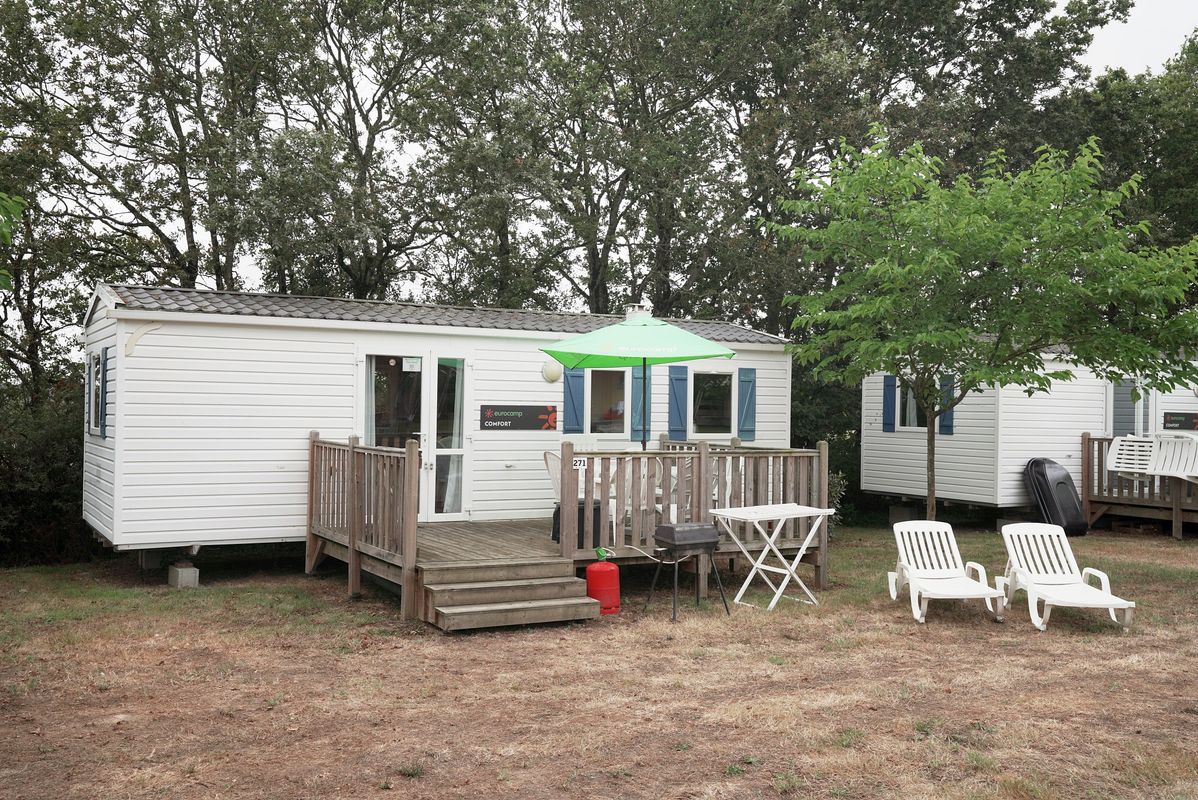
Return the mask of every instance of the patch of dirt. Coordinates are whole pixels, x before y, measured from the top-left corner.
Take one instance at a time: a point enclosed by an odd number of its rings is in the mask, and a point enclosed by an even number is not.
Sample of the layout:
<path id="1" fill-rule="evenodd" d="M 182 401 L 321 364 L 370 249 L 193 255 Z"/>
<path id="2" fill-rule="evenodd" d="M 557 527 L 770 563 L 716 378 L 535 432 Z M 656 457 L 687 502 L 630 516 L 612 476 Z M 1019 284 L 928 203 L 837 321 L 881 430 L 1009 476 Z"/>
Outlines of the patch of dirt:
<path id="1" fill-rule="evenodd" d="M 450 635 L 397 621 L 398 603 L 380 592 L 354 603 L 344 598 L 344 576 L 307 577 L 285 569 L 203 574 L 205 586 L 182 599 L 113 562 L 44 576 L 0 572 L 0 606 L 31 621 L 5 641 L 0 668 L 0 796 L 8 798 L 387 798 L 902 798 L 1198 797 L 1198 738 L 1195 733 L 1198 651 L 1194 590 L 1174 585 L 1119 586 L 1146 606 L 1135 631 L 1124 636 L 1098 612 L 1056 610 L 1048 633 L 1036 633 L 1019 601 L 1002 626 L 989 621 L 979 605 L 933 603 L 926 626 L 913 623 L 906 602 L 837 603 L 837 588 L 822 594 L 819 609 L 785 601 L 774 613 L 738 606 L 728 619 L 717 604 L 699 612 L 684 601 L 680 623 L 669 623 L 668 597 L 642 616 L 644 575 L 628 573 L 623 614 L 591 623 Z M 51 615 L 47 592 L 59 585 L 116 587 L 129 607 L 117 614 Z M 1145 562 L 1175 563 L 1144 542 L 1135 543 Z M 1176 602 L 1186 605 L 1162 623 L 1152 612 Z"/>

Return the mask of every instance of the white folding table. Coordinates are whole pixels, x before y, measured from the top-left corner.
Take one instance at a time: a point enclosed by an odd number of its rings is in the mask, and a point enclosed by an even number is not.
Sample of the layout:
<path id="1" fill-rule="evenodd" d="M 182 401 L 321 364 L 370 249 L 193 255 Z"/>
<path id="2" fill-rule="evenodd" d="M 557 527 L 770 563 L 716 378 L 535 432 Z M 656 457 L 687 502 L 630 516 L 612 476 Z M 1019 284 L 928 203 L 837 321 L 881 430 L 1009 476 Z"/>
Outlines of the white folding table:
<path id="1" fill-rule="evenodd" d="M 834 509 L 823 509 L 791 503 L 736 508 L 715 509 L 710 512 L 753 566 L 733 601 L 738 604 L 752 605 L 741 600 L 754 578 L 760 575 L 775 593 L 766 610 L 773 610 L 791 580 L 796 582 L 809 599 L 810 605 L 819 603 L 796 573 L 798 565 L 828 517 L 834 513 Z M 801 519 L 812 519 L 809 530 L 793 559 L 788 560 L 777 546 L 777 540 L 787 522 Z M 733 522 L 744 522 L 752 525 L 763 538 L 765 545 L 758 557 L 754 558 L 734 530 Z M 782 567 L 764 564 L 771 554 L 781 563 Z M 769 577 L 770 573 L 784 576 L 777 587 Z M 805 602 L 802 598 L 791 598 Z"/>

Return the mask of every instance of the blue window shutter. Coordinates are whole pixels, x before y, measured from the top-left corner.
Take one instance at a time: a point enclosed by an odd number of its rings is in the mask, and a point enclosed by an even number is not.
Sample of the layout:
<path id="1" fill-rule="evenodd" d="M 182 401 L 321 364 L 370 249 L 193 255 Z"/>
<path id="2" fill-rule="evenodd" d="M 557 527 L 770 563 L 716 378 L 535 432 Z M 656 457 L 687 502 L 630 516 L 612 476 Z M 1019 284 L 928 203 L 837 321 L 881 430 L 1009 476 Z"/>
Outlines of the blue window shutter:
<path id="1" fill-rule="evenodd" d="M 112 347 L 104 347 L 101 352 L 100 373 L 100 388 L 99 421 L 100 434 L 102 438 L 107 438 L 107 419 L 109 352 Z"/>
<path id="2" fill-rule="evenodd" d="M 650 411 L 648 424 L 649 429 L 644 431 L 644 439 L 651 438 L 652 383 L 651 385 L 652 368 L 648 367 L 649 384 L 645 384 L 645 372 L 641 366 L 632 367 L 631 402 L 632 412 L 631 441 L 642 441 L 642 429 L 645 425 L 645 416 L 643 402 L 648 402 Z"/>
<path id="3" fill-rule="evenodd" d="M 90 433 L 92 424 L 91 416 L 92 412 L 92 399 L 91 395 L 92 387 L 92 359 L 90 354 L 85 353 L 85 382 L 84 386 L 85 402 L 85 433 Z"/>
<path id="4" fill-rule="evenodd" d="M 578 434 L 583 433 L 583 423 L 585 404 L 585 370 L 576 368 L 564 370 L 564 413 L 563 434 Z"/>
<path id="5" fill-rule="evenodd" d="M 895 428 L 896 411 L 895 407 L 897 390 L 897 377 L 892 375 L 884 375 L 883 380 L 882 419 L 882 431 L 887 432 L 893 432 Z"/>
<path id="6" fill-rule="evenodd" d="M 942 412 L 938 419 L 938 433 L 941 435 L 952 435 L 954 422 L 953 417 L 953 410 Z M 951 402 L 954 393 L 955 375 L 949 374 L 941 377 L 940 384 L 945 404 Z"/>
<path id="7" fill-rule="evenodd" d="M 737 435 L 743 441 L 754 441 L 756 429 L 756 368 L 739 368 L 738 373 L 738 418 Z"/>
<path id="8" fill-rule="evenodd" d="M 668 395 L 668 434 L 670 439 L 676 441 L 685 441 L 687 437 L 688 377 L 688 368 L 684 366 L 669 366 Z"/>

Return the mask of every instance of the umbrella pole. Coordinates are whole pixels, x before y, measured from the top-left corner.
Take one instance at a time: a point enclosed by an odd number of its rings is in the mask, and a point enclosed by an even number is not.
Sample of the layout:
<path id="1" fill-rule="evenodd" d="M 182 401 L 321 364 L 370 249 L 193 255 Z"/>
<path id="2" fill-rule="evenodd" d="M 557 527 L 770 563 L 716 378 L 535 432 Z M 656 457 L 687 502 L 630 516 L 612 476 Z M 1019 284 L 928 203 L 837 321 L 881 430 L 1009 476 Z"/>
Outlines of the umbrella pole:
<path id="1" fill-rule="evenodd" d="M 651 419 L 650 410 L 647 405 L 647 393 L 649 377 L 647 370 L 647 358 L 642 358 L 642 451 L 647 451 L 647 440 L 649 425 Z"/>

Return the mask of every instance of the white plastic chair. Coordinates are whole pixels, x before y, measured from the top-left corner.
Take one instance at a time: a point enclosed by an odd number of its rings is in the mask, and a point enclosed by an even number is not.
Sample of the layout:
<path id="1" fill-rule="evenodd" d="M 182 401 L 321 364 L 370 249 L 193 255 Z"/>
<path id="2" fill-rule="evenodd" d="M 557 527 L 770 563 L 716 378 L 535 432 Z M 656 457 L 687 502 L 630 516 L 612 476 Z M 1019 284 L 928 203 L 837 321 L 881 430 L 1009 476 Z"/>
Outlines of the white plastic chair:
<path id="1" fill-rule="evenodd" d="M 1123 478 L 1131 480 L 1145 480 L 1149 478 L 1149 468 L 1152 460 L 1155 442 L 1150 437 L 1124 436 L 1113 439 L 1107 454 L 1106 468 Z"/>
<path id="2" fill-rule="evenodd" d="M 1102 571 L 1092 568 L 1079 569 L 1064 531 L 1060 526 L 1040 523 L 1018 523 L 1003 526 L 1002 533 L 1008 556 L 1005 576 L 996 578 L 996 586 L 1005 591 L 1008 606 L 1012 601 L 1016 591 L 1023 590 L 1027 592 L 1031 621 L 1038 630 L 1045 631 L 1053 607 L 1106 608 L 1112 620 L 1127 630 L 1132 622 L 1135 603 L 1111 594 L 1109 577 Z M 1087 581 L 1092 577 L 1097 577 L 1100 585 L 1096 587 Z M 1038 611 L 1039 601 L 1043 601 L 1043 614 Z M 1115 613 L 1122 609 L 1122 621 Z"/>
<path id="3" fill-rule="evenodd" d="M 1198 482 L 1198 439 L 1188 434 L 1178 434 L 1162 433 L 1156 435 L 1154 445 L 1146 472 L 1153 476 L 1174 477 L 1193 482 Z"/>
<path id="4" fill-rule="evenodd" d="M 925 623 L 929 599 L 983 599 L 987 609 L 997 621 L 1002 621 L 1004 610 L 1004 592 L 988 585 L 984 567 L 974 561 L 963 564 L 951 524 L 934 521 L 908 521 L 893 525 L 898 552 L 896 571 L 887 574 L 891 599 L 898 600 L 898 594 L 905 586 L 909 587 L 912 614 L 917 622 Z"/>

